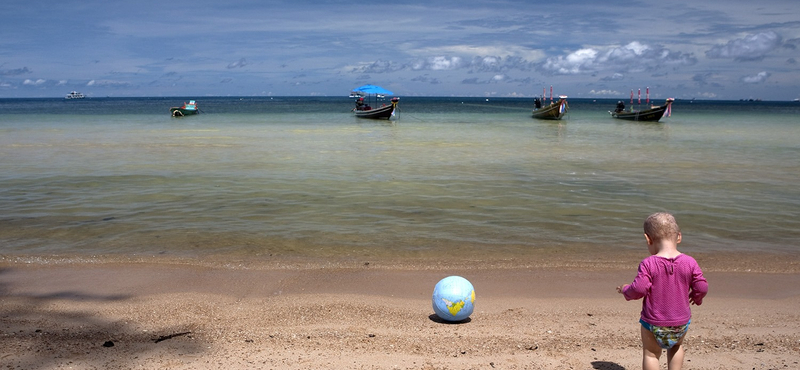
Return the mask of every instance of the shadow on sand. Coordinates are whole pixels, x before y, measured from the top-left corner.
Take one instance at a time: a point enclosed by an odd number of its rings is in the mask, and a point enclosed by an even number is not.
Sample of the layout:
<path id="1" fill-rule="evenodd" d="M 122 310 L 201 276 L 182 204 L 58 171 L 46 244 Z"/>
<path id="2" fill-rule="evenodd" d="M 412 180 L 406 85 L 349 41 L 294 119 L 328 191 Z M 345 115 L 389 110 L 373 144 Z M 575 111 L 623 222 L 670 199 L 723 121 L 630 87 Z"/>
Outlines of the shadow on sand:
<path id="1" fill-rule="evenodd" d="M 141 330 L 149 324 L 124 319 L 105 317 L 95 311 L 76 307 L 91 306 L 130 300 L 127 295 L 95 295 L 64 290 L 40 295 L 17 291 L 4 277 L 13 271 L 7 268 L 0 270 L 0 350 L 4 367 L 23 369 L 48 369 L 66 366 L 77 368 L 133 368 L 138 358 L 153 356 L 166 349 L 183 353 L 201 353 L 207 346 L 192 337 L 192 333 L 186 327 L 164 328 L 154 331 Z"/>
<path id="2" fill-rule="evenodd" d="M 441 318 L 437 315 L 435 313 L 430 315 L 429 314 L 429 319 L 434 322 L 442 324 L 463 324 L 471 322 L 471 318 L 467 317 L 466 319 L 458 321 L 448 321 Z"/>
<path id="3" fill-rule="evenodd" d="M 603 361 L 594 361 L 590 364 L 592 365 L 592 369 L 601 370 L 625 370 L 625 367 L 613 362 Z"/>

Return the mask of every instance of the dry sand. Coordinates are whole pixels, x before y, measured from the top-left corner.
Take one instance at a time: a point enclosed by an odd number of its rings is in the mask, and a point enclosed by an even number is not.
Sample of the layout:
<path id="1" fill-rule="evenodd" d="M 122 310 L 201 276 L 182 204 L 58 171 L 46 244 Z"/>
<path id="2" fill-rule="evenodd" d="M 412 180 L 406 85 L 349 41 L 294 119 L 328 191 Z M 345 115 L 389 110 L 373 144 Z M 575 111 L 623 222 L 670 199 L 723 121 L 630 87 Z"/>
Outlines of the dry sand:
<path id="1" fill-rule="evenodd" d="M 638 260 L 604 261 L 563 261 L 545 264 L 513 260 L 445 265 L 415 261 L 325 262 L 279 261 L 259 266 L 240 264 L 209 264 L 161 259 L 146 260 L 77 262 L 66 260 L 25 260 L 0 257 L 0 369 L 612 369 L 640 369 L 641 356 L 638 321 L 640 302 L 626 302 L 614 288 L 633 279 Z M 711 287 L 703 306 L 693 307 L 693 322 L 686 341 L 685 369 L 800 369 L 800 271 L 796 257 L 781 256 L 741 262 L 744 255 L 724 261 L 699 257 Z M 464 275 L 476 288 L 475 311 L 467 322 L 452 324 L 437 320 L 430 305 L 434 283 L 448 275 Z"/>

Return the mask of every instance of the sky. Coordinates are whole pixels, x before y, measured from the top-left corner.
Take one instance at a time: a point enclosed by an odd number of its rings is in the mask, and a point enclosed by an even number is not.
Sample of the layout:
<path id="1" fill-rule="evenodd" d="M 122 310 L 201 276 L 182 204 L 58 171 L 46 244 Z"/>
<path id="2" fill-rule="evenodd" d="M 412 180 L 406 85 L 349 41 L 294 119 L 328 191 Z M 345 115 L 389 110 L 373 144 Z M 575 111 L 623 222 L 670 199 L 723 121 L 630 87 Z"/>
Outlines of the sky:
<path id="1" fill-rule="evenodd" d="M 735 100 L 743 99 L 792 100 L 800 96 L 800 0 L 681 0 L 665 1 L 569 0 L 546 2 L 532 0 L 392 1 L 245 1 L 241 0 L 151 1 L 66 0 L 52 1 L 4 0 L 0 6 L 0 98 L 61 97 L 74 90 L 93 97 L 314 96 L 347 96 L 353 88 L 367 83 L 381 86 L 401 96 L 531 97 L 551 93 L 577 98 L 629 98 L 631 90 L 645 98 L 648 87 L 652 98 Z"/>

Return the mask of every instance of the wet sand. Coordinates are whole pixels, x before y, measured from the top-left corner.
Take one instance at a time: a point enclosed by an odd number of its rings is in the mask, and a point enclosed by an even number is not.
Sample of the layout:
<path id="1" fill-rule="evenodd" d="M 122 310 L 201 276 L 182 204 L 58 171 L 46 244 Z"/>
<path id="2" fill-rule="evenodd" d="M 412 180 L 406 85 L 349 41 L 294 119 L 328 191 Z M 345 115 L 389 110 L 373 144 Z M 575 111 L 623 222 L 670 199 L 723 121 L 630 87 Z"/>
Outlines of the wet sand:
<path id="1" fill-rule="evenodd" d="M 0 364 L 6 369 L 549 369 L 638 369 L 641 361 L 638 319 L 641 302 L 626 302 L 614 288 L 633 279 L 641 252 L 614 259 L 566 257 L 546 260 L 462 261 L 446 265 L 419 260 L 317 261 L 284 259 L 261 264 L 165 259 L 94 260 L 61 258 L 25 259 L 6 256 L 0 259 Z M 685 369 L 753 369 L 800 368 L 800 267 L 797 257 L 740 255 L 720 257 L 699 255 L 699 260 L 711 287 L 703 306 L 693 306 L 693 321 L 686 342 Z M 431 307 L 431 293 L 436 281 L 451 274 L 469 278 L 476 290 L 475 311 L 467 322 L 449 324 L 436 318 Z"/>

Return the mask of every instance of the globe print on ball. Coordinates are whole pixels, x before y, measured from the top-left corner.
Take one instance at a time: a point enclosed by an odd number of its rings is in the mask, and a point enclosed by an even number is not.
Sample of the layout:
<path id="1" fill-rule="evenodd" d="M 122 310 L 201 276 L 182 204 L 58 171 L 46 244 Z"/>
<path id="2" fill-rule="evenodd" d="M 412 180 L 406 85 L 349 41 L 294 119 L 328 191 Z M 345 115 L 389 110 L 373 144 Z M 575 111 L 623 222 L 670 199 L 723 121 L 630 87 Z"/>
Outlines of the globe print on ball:
<path id="1" fill-rule="evenodd" d="M 435 286 L 432 297 L 432 306 L 437 316 L 446 321 L 460 321 L 464 320 L 470 316 L 474 309 L 475 292 L 471 283 L 465 278 L 458 276 L 449 276 L 439 281 Z"/>

